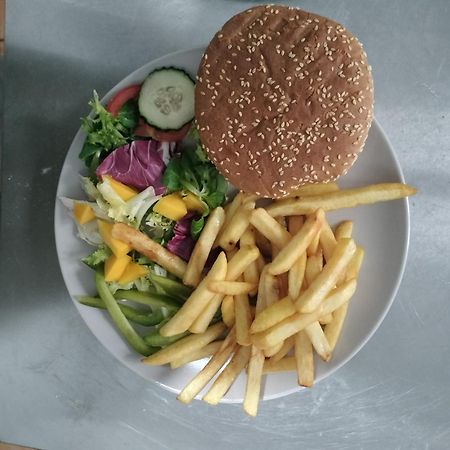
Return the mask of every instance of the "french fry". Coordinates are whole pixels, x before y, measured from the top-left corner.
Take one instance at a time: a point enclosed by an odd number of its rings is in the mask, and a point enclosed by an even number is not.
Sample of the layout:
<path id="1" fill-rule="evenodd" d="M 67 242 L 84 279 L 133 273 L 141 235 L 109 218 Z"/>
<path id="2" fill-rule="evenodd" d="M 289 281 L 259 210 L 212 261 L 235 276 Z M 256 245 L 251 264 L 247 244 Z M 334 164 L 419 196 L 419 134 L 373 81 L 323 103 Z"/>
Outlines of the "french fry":
<path id="1" fill-rule="evenodd" d="M 255 318 L 250 328 L 250 333 L 257 333 L 266 330 L 279 323 L 298 312 L 295 306 L 295 304 L 290 297 L 285 297 L 269 307 L 262 310 Z"/>
<path id="2" fill-rule="evenodd" d="M 280 360 L 286 356 L 292 349 L 294 347 L 295 339 L 293 335 L 285 340 L 284 341 L 279 351 L 270 358 L 272 360 L 275 362 Z"/>
<path id="3" fill-rule="evenodd" d="M 185 272 L 188 264 L 179 257 L 173 254 L 165 248 L 151 239 L 143 233 L 123 223 L 114 223 L 112 230 L 112 235 L 114 239 L 117 239 L 126 243 L 132 248 L 148 258 L 179 278 L 183 278 Z"/>
<path id="4" fill-rule="evenodd" d="M 209 327 L 205 333 L 194 335 L 189 335 L 151 355 L 142 359 L 142 363 L 149 365 L 163 365 L 175 360 L 182 358 L 188 354 L 200 349 L 216 339 L 225 331 L 226 327 L 222 322 L 216 324 Z"/>
<path id="5" fill-rule="evenodd" d="M 253 261 L 244 269 L 244 281 L 256 284 L 256 286 L 259 282 L 260 273 L 257 261 Z M 240 244 L 241 248 L 247 246 L 253 247 L 257 245 L 256 244 L 253 227 L 249 226 L 242 236 L 240 240 Z M 258 289 L 255 289 L 250 292 L 250 295 L 256 295 Z M 262 258 L 261 252 L 258 252 L 258 258 Z"/>
<path id="6" fill-rule="evenodd" d="M 213 356 L 203 369 L 187 384 L 177 397 L 180 402 L 187 404 L 191 402 L 195 397 L 208 383 L 226 362 L 236 347 L 236 344 L 229 346 L 215 354 Z"/>
<path id="7" fill-rule="evenodd" d="M 219 402 L 229 389 L 237 377 L 247 364 L 249 360 L 251 352 L 251 347 L 239 347 L 224 370 L 219 375 L 209 390 L 204 396 L 202 400 L 210 404 L 215 405 L 219 403 Z"/>
<path id="8" fill-rule="evenodd" d="M 341 333 L 346 316 L 348 307 L 348 301 L 333 312 L 333 319 L 325 328 L 325 335 L 329 343 L 331 351 L 334 351 L 334 349 Z M 364 256 L 364 251 L 361 247 L 357 247 L 354 255 L 348 266 L 346 277 L 347 281 L 355 280 L 359 272 Z"/>
<path id="9" fill-rule="evenodd" d="M 337 244 L 337 242 L 333 232 L 330 226 L 326 220 L 324 220 L 321 230 L 319 240 L 320 245 L 322 249 L 325 261 L 328 261 L 331 257 Z"/>
<path id="10" fill-rule="evenodd" d="M 228 262 L 226 280 L 232 281 L 238 278 L 249 264 L 256 259 L 259 254 L 259 250 L 255 247 L 244 247 L 238 250 Z M 206 329 L 223 301 L 224 294 L 217 293 L 200 314 L 189 329 L 192 333 L 201 333 Z"/>
<path id="11" fill-rule="evenodd" d="M 307 256 L 310 256 L 316 254 L 318 250 L 320 237 L 320 230 L 315 236 L 309 245 L 306 251 Z"/>
<path id="12" fill-rule="evenodd" d="M 251 344 L 250 335 L 249 331 L 252 320 L 252 313 L 250 307 L 248 296 L 245 294 L 241 294 L 234 297 L 234 311 L 235 319 L 236 337 L 236 341 L 242 346 L 248 346 Z"/>
<path id="13" fill-rule="evenodd" d="M 300 294 L 301 289 L 303 284 L 305 272 L 307 257 L 305 252 L 299 258 L 289 270 L 288 275 L 288 294 L 291 298 L 296 299 Z"/>
<path id="14" fill-rule="evenodd" d="M 338 184 L 330 182 L 331 183 L 308 184 L 300 187 L 290 192 L 288 198 L 296 197 L 300 197 L 323 194 L 339 190 Z"/>
<path id="15" fill-rule="evenodd" d="M 160 329 L 161 336 L 172 336 L 183 332 L 189 329 L 193 323 L 216 294 L 208 288 L 210 282 L 217 280 L 222 280 L 226 277 L 227 265 L 225 254 L 221 252 L 209 272 L 196 289 L 192 293 L 186 301 L 173 317 Z"/>
<path id="16" fill-rule="evenodd" d="M 241 247 L 228 262 L 226 280 L 229 281 L 235 281 L 243 274 L 245 270 L 251 263 L 256 261 L 260 254 L 259 249 L 255 246 L 241 246 Z M 259 282 L 256 280 L 256 284 Z"/>
<path id="17" fill-rule="evenodd" d="M 357 246 L 355 253 L 349 264 L 347 268 L 346 277 L 346 281 L 357 278 L 363 261 L 364 255 L 364 250 L 361 246 Z"/>
<path id="18" fill-rule="evenodd" d="M 251 334 L 252 343 L 260 348 L 269 348 L 281 342 L 305 328 L 312 323 L 319 320 L 321 316 L 331 313 L 349 300 L 355 291 L 356 287 L 356 280 L 353 279 L 334 289 L 314 312 L 310 313 L 296 313 L 290 316 L 273 326 L 257 333 Z M 273 304 L 272 308 L 276 307 Z"/>
<path id="19" fill-rule="evenodd" d="M 244 196 L 242 192 L 238 192 L 235 196 L 231 202 L 227 204 L 224 208 L 225 214 L 225 219 L 222 227 L 218 235 L 215 240 L 214 247 L 218 246 L 223 233 L 223 230 L 227 228 L 230 222 L 234 216 L 237 210 L 241 207 L 243 200 Z"/>
<path id="20" fill-rule="evenodd" d="M 267 272 L 266 268 L 265 267 L 261 273 L 261 275 L 259 281 L 257 296 L 256 306 L 255 310 L 255 315 L 258 316 L 266 307 L 265 281 L 265 279 Z"/>
<path id="21" fill-rule="evenodd" d="M 335 232 L 335 236 L 336 240 L 338 240 L 344 238 L 351 238 L 352 236 L 353 226 L 353 222 L 349 220 L 347 220 L 342 222 L 336 227 Z"/>
<path id="22" fill-rule="evenodd" d="M 280 248 L 284 247 L 288 243 L 291 238 L 290 233 L 272 217 L 268 214 L 266 210 L 262 208 L 256 208 L 252 213 L 250 219 L 250 223 L 273 244 Z"/>
<path id="23" fill-rule="evenodd" d="M 321 325 L 325 325 L 330 323 L 333 319 L 333 315 L 331 314 L 327 314 L 320 317 L 319 322 Z"/>
<path id="24" fill-rule="evenodd" d="M 334 287 L 341 273 L 345 270 L 353 255 L 356 249 L 356 245 L 352 239 L 341 239 L 338 243 L 330 259 L 320 273 L 296 301 L 296 306 L 299 312 L 307 313 L 315 310 Z"/>
<path id="25" fill-rule="evenodd" d="M 289 269 L 288 276 L 288 294 L 293 300 L 299 296 L 303 281 L 305 271 L 306 261 L 306 255 L 304 252 L 296 261 L 293 266 Z M 304 220 L 303 216 L 289 216 L 288 219 L 288 229 L 292 236 L 298 233 L 298 232 L 304 224 Z"/>
<path id="26" fill-rule="evenodd" d="M 261 332 L 251 334 L 252 344 L 261 349 L 265 349 L 270 348 L 282 342 L 289 337 L 294 335 L 316 321 L 322 313 L 322 305 L 317 310 L 312 313 L 301 314 L 303 313 L 297 313 L 287 318 L 273 326 Z"/>
<path id="27" fill-rule="evenodd" d="M 236 328 L 234 324 L 233 326 L 229 331 L 222 343 L 221 348 L 220 346 L 219 351 L 221 351 L 228 346 L 236 343 Z"/>
<path id="28" fill-rule="evenodd" d="M 223 294 L 215 294 L 205 307 L 198 317 L 197 317 L 189 328 L 190 333 L 201 333 L 205 331 L 208 327 L 212 320 L 215 314 L 220 307 L 223 300 L 224 296 Z"/>
<path id="29" fill-rule="evenodd" d="M 217 243 L 225 250 L 228 251 L 234 248 L 244 232 L 247 228 L 250 222 L 251 213 L 255 207 L 255 201 L 249 201 L 242 204 L 242 205 L 236 212 L 227 224 L 224 224 L 222 233 Z"/>
<path id="30" fill-rule="evenodd" d="M 225 220 L 225 213 L 222 207 L 217 207 L 212 211 L 207 220 L 206 224 L 201 233 L 196 243 L 188 263 L 183 279 L 183 284 L 191 286 L 197 286 L 201 279 L 202 272 L 215 240 Z"/>
<path id="31" fill-rule="evenodd" d="M 273 357 L 264 361 L 263 374 L 273 373 L 277 372 L 292 371 L 296 370 L 296 362 L 295 357 L 291 356 L 292 357 L 285 357 L 279 360 L 275 361 L 274 362 Z"/>
<path id="32" fill-rule="evenodd" d="M 313 348 L 310 340 L 305 331 L 300 331 L 295 337 L 295 357 L 297 376 L 298 383 L 300 386 L 311 387 L 314 381 L 314 371 Z"/>
<path id="33" fill-rule="evenodd" d="M 170 362 L 171 369 L 175 369 L 194 361 L 195 361 L 211 356 L 218 351 L 223 342 L 224 341 L 215 341 L 208 344 L 202 348 L 184 356 L 184 357 L 176 359 Z"/>
<path id="34" fill-rule="evenodd" d="M 323 259 L 322 252 L 320 249 L 316 255 L 309 256 L 306 262 L 305 273 L 305 277 L 307 285 L 309 286 L 319 274 L 322 270 L 323 266 Z"/>
<path id="35" fill-rule="evenodd" d="M 317 321 L 307 326 L 304 330 L 310 341 L 315 350 L 321 358 L 322 360 L 327 361 L 331 358 L 331 349 L 326 337 L 318 321 Z"/>
<path id="36" fill-rule="evenodd" d="M 264 349 L 263 348 L 263 353 L 266 358 L 269 358 L 273 356 L 278 353 L 281 349 L 283 345 L 283 342 L 278 343 L 278 344 L 268 348 Z"/>
<path id="37" fill-rule="evenodd" d="M 349 303 L 347 302 L 339 307 L 333 314 L 333 320 L 329 324 L 325 326 L 324 332 L 330 347 L 330 351 L 334 351 L 336 344 L 341 333 L 342 329 L 347 313 Z"/>
<path id="38" fill-rule="evenodd" d="M 255 417 L 258 411 L 259 396 L 261 388 L 261 381 L 264 364 L 264 356 L 260 349 L 252 345 L 250 360 L 248 363 L 247 376 L 247 383 L 245 387 L 245 391 L 243 407 L 245 412 L 250 416 Z"/>
<path id="39" fill-rule="evenodd" d="M 264 284 L 265 298 L 266 308 L 277 302 L 279 299 L 280 292 L 280 288 L 279 283 L 277 278 L 269 273 L 266 273 L 263 279 Z"/>
<path id="40" fill-rule="evenodd" d="M 241 294 L 247 294 L 251 291 L 256 287 L 254 284 L 246 282 L 240 281 L 230 281 L 223 280 L 219 281 L 211 281 L 208 285 L 208 289 L 213 292 L 225 295 L 233 295 L 233 296 Z"/>
<path id="41" fill-rule="evenodd" d="M 223 299 L 221 306 L 221 310 L 222 318 L 223 322 L 230 328 L 234 325 L 235 320 L 234 307 L 234 297 L 232 296 L 225 296 Z"/>
<path id="42" fill-rule="evenodd" d="M 256 241 L 255 239 L 253 227 L 250 225 L 245 231 L 242 235 L 240 239 L 240 246 L 256 246 Z"/>
<path id="43" fill-rule="evenodd" d="M 243 277 L 245 282 L 251 283 L 256 285 L 257 286 L 259 282 L 260 274 L 257 261 L 254 261 L 248 265 L 244 271 Z M 257 293 L 257 288 L 256 288 L 248 293 L 252 296 L 256 295 Z"/>
<path id="44" fill-rule="evenodd" d="M 306 196 L 299 199 L 289 199 L 278 201 L 270 205 L 266 208 L 270 215 L 275 216 L 286 216 L 304 214 L 311 214 L 320 207 L 325 211 L 329 211 L 338 209 L 356 207 L 356 206 L 399 199 L 416 194 L 416 189 L 405 184 L 397 183 L 384 183 L 382 184 L 376 184 L 363 187 L 344 190 L 340 190 L 320 195 Z"/>
<path id="45" fill-rule="evenodd" d="M 291 240 L 282 248 L 278 254 L 270 264 L 268 269 L 271 274 L 276 275 L 286 272 L 292 267 L 301 255 L 301 254 L 305 252 L 308 246 L 314 237 L 319 231 L 324 218 L 324 212 L 318 209 L 317 213 L 309 217 L 303 226 Z"/>

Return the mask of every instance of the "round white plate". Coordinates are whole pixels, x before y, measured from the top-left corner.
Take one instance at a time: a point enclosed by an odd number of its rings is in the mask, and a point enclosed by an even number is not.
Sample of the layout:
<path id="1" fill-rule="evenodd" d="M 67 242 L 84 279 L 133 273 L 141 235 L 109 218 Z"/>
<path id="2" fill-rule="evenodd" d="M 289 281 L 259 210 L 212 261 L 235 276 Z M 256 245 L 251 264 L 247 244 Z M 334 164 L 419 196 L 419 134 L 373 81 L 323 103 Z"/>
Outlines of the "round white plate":
<path id="1" fill-rule="evenodd" d="M 324 379 L 352 358 L 370 338 L 383 320 L 395 297 L 404 270 L 409 238 L 409 218 L 408 201 L 404 199 L 335 212 L 328 215 L 330 222 L 335 224 L 344 219 L 351 219 L 354 223 L 354 236 L 357 243 L 364 247 L 366 253 L 356 293 L 351 301 L 343 332 L 330 362 L 325 363 L 316 358 L 316 382 Z M 119 361 L 148 380 L 176 393 L 198 372 L 205 362 L 197 362 L 175 370 L 165 367 L 150 367 L 140 363 L 140 356 L 128 347 L 113 326 L 106 312 L 79 304 L 73 296 L 94 293 L 93 272 L 81 263 L 80 259 L 93 250 L 76 237 L 74 223 L 57 197 L 84 198 L 77 175 L 85 170 L 78 156 L 84 140 L 84 133 L 80 130 L 76 135 L 69 150 L 62 169 L 58 186 L 55 208 L 55 232 L 58 257 L 66 286 L 83 319 L 96 337 Z M 363 152 L 349 174 L 339 181 L 340 187 L 353 187 L 382 182 L 404 182 L 402 172 L 393 150 L 378 123 L 374 120 Z M 114 93 L 128 85 L 142 82 L 148 73 L 161 66 L 174 66 L 183 68 L 194 77 L 204 49 L 194 49 L 170 54 L 150 62 L 132 73 L 114 87 L 103 100 L 108 101 Z M 264 399 L 271 399 L 287 395 L 299 390 L 294 372 L 270 374 L 263 385 Z M 222 401 L 227 402 L 238 402 L 242 401 L 245 385 L 245 376 L 241 374 Z"/>

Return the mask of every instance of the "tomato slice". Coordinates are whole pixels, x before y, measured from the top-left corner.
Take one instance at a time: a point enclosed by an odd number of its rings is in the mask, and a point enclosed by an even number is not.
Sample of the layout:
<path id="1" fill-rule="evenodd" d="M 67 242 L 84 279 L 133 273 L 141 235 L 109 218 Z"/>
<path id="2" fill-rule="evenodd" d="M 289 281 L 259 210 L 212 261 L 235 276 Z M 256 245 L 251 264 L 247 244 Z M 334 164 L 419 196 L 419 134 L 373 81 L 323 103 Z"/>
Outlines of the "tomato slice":
<path id="1" fill-rule="evenodd" d="M 192 124 L 188 123 L 178 130 L 171 131 L 167 131 L 161 130 L 149 125 L 140 119 L 138 126 L 134 129 L 134 135 L 141 137 L 150 137 L 156 140 L 161 141 L 179 141 L 183 139 L 189 131 L 191 125 Z"/>
<path id="2" fill-rule="evenodd" d="M 133 99 L 137 99 L 142 85 L 132 85 L 127 87 L 126 87 L 121 90 L 116 94 L 112 98 L 107 105 L 106 109 L 114 116 L 116 116 L 121 108 L 128 100 Z"/>

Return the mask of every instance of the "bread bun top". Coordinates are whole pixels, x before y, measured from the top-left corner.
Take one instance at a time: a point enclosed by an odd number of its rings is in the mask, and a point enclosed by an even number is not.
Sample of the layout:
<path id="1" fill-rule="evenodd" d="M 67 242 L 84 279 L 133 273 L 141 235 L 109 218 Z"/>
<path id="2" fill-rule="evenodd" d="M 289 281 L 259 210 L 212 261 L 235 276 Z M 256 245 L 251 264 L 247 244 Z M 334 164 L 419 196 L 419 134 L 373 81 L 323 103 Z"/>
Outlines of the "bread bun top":
<path id="1" fill-rule="evenodd" d="M 251 8 L 231 18 L 215 36 L 204 53 L 197 75 L 195 116 L 202 143 L 210 159 L 229 182 L 243 191 L 265 197 L 278 198 L 307 183 L 329 182 L 346 173 L 355 161 L 365 142 L 373 115 L 373 81 L 365 52 L 357 39 L 341 25 L 329 19 L 294 8 L 274 5 Z"/>

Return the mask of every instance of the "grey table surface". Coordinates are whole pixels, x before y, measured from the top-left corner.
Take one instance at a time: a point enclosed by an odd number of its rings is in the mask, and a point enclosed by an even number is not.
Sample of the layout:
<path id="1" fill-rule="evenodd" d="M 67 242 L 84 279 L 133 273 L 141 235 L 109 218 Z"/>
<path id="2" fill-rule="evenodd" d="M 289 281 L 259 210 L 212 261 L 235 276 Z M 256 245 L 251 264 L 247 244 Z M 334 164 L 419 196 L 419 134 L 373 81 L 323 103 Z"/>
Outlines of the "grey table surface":
<path id="1" fill-rule="evenodd" d="M 124 76 L 148 61 L 172 51 L 204 45 L 227 18 L 254 3 L 241 1 L 181 0 L 124 2 L 120 0 L 13 0 L 7 1 L 6 33 L 3 177 L 0 303 L 0 440 L 47 449 L 143 449 L 280 448 L 446 449 L 450 447 L 450 267 L 448 262 L 450 209 L 448 199 L 450 180 L 450 1 L 305 0 L 289 3 L 336 19 L 344 24 L 363 41 L 372 64 L 376 90 L 376 115 L 395 148 L 407 179 L 421 191 L 411 202 L 411 243 L 405 275 L 392 309 L 372 340 L 341 370 L 309 391 L 262 403 L 257 419 L 245 417 L 239 405 L 208 406 L 196 401 L 188 408 L 176 402 L 173 395 L 146 381 L 119 364 L 90 333 L 66 293 L 56 257 L 52 223 L 55 192 L 60 169 L 93 87 L 103 94 Z"/>

